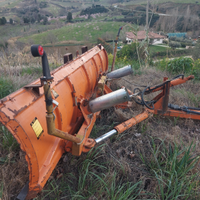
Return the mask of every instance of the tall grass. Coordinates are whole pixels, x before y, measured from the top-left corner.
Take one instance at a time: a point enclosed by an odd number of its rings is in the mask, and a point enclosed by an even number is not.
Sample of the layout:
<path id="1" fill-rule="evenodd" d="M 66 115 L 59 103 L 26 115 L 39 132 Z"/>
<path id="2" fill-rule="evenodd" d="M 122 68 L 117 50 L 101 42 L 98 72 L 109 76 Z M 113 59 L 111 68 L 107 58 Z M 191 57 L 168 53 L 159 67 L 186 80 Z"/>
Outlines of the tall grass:
<path id="1" fill-rule="evenodd" d="M 81 162 L 78 162 L 76 166 L 77 168 L 78 176 L 73 174 L 73 172 L 69 173 L 70 174 L 65 174 L 60 182 L 59 187 L 60 195 L 58 191 L 57 193 L 57 188 L 53 181 L 48 185 L 48 189 L 43 191 L 43 196 L 36 199 L 44 199 L 47 197 L 51 197 L 55 199 L 68 199 L 77 200 L 100 199 L 115 200 L 136 199 L 140 195 L 140 191 L 141 181 L 136 182 L 138 183 L 127 182 L 123 177 L 119 177 L 117 171 L 112 172 L 109 168 L 109 164 L 105 159 L 105 162 L 98 162 L 103 160 L 103 156 L 102 151 L 105 145 L 103 144 L 92 150 L 88 153 L 84 160 L 81 160 Z"/>
<path id="2" fill-rule="evenodd" d="M 181 199 L 198 199 L 200 192 L 200 186 L 199 182 L 200 178 L 197 169 L 199 161 L 200 156 L 193 154 L 195 147 L 196 146 L 191 143 L 189 147 L 182 148 L 175 143 L 171 144 L 167 144 L 164 140 L 157 144 L 153 138 L 150 145 L 151 150 L 151 154 L 150 159 L 141 154 L 141 158 L 143 162 L 146 166 L 152 175 L 156 179 L 158 184 L 157 187 L 157 197 L 162 200 Z"/>
<path id="3" fill-rule="evenodd" d="M 3 56 L 0 59 L 0 75 L 1 73 L 0 80 L 0 99 L 6 96 L 20 88 L 30 83 L 36 79 L 42 76 L 42 67 L 41 60 L 39 59 L 35 59 L 30 53 L 30 47 L 25 47 L 23 51 L 15 54 L 6 55 L 8 54 L 4 52 Z M 61 65 L 62 61 L 62 58 L 58 55 L 50 55 L 49 54 L 48 59 L 50 63 L 50 70 L 52 70 L 56 68 Z"/>

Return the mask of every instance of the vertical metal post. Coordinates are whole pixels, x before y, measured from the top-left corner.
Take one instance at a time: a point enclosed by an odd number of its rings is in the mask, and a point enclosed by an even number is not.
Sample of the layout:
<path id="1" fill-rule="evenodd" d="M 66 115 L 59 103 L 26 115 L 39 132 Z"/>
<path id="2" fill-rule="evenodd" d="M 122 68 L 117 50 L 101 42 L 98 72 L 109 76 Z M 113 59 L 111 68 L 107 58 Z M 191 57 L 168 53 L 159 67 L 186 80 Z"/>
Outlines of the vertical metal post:
<path id="1" fill-rule="evenodd" d="M 115 61 L 117 49 L 117 45 L 120 32 L 120 29 L 121 31 L 123 27 L 120 27 L 118 33 L 116 37 L 115 43 L 115 47 L 114 52 L 112 65 L 111 70 L 112 72 L 114 69 Z"/>
<path id="2" fill-rule="evenodd" d="M 114 55 L 114 39 L 113 41 L 113 57 Z"/>

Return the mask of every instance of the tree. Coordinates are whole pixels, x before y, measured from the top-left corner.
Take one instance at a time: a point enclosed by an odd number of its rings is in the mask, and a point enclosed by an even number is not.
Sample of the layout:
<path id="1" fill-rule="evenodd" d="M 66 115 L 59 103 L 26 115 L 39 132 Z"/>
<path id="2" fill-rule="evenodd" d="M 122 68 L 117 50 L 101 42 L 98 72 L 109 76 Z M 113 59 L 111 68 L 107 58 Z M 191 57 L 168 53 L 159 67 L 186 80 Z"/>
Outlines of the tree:
<path id="1" fill-rule="evenodd" d="M 8 23 L 7 22 L 6 18 L 4 17 L 2 17 L 3 23 L 4 24 Z"/>
<path id="2" fill-rule="evenodd" d="M 137 45 L 139 45 L 135 42 L 134 42 L 129 45 L 124 45 L 124 46 L 121 50 L 117 52 L 117 57 L 122 59 L 126 58 L 130 60 L 138 60 L 138 54 L 139 52 L 139 55 L 140 59 L 144 59 L 145 57 L 144 49 L 145 48 L 141 47 L 138 52 L 137 48 Z"/>
<path id="3" fill-rule="evenodd" d="M 45 26 L 48 22 L 48 20 L 46 16 L 43 18 L 43 23 Z"/>
<path id="4" fill-rule="evenodd" d="M 199 55 L 200 49 L 200 39 L 198 39 L 194 49 L 192 51 L 192 56 L 194 60 L 196 60 L 200 58 L 200 53 Z"/>
<path id="5" fill-rule="evenodd" d="M 0 41 L 0 47 L 3 47 L 4 49 L 8 47 L 8 43 L 6 38 L 1 38 Z"/>
<path id="6" fill-rule="evenodd" d="M 66 20 L 70 22 L 72 19 L 72 13 L 70 12 L 68 12 L 67 18 L 68 19 Z"/>
<path id="7" fill-rule="evenodd" d="M 11 25 L 12 23 L 13 25 L 13 19 L 11 17 L 9 21 Z"/>
<path id="8" fill-rule="evenodd" d="M 35 19 L 32 15 L 30 21 L 32 24 L 35 23 Z"/>
<path id="9" fill-rule="evenodd" d="M 5 25 L 7 21 L 5 17 L 1 17 L 3 18 L 0 18 L 0 25 Z"/>
<path id="10" fill-rule="evenodd" d="M 169 44 L 169 46 L 173 49 L 175 49 L 181 47 L 181 44 L 178 42 L 171 41 Z"/>
<path id="11" fill-rule="evenodd" d="M 58 40 L 59 39 L 55 36 L 56 35 L 52 33 L 48 33 L 47 38 L 48 44 L 50 42 L 52 44 L 56 43 Z"/>
<path id="12" fill-rule="evenodd" d="M 26 15 L 23 19 L 24 23 L 29 23 L 30 21 L 29 17 L 26 17 Z"/>
<path id="13" fill-rule="evenodd" d="M 39 13 L 37 16 L 37 21 L 40 22 L 40 21 L 42 18 L 42 17 Z"/>

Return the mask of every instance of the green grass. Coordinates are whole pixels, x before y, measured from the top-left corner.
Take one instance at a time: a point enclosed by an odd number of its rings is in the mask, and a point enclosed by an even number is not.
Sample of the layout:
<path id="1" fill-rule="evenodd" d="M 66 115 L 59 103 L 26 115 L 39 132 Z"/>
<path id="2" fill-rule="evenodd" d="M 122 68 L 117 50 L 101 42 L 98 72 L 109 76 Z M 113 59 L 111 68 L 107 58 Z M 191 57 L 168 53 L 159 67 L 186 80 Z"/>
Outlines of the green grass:
<path id="1" fill-rule="evenodd" d="M 17 25 L 8 25 L 0 26 L 0 36 L 1 34 L 0 42 L 4 37 L 7 41 L 9 38 L 16 37 L 21 37 L 33 34 L 40 32 L 44 32 L 48 30 L 55 29 L 56 27 L 56 25 L 47 25 L 37 24 L 25 25 L 21 26 L 23 25 L 15 24 Z"/>
<path id="2" fill-rule="evenodd" d="M 0 0 L 0 6 L 3 7 L 8 7 L 9 8 L 12 4 L 16 4 L 20 1 L 23 1 L 21 0 Z"/>
<path id="3" fill-rule="evenodd" d="M 42 44 L 43 43 L 43 39 L 49 35 L 47 34 L 52 34 L 56 36 L 57 37 L 59 42 L 65 41 L 69 40 L 82 41 L 88 40 L 95 43 L 97 38 L 102 36 L 105 32 L 111 31 L 115 34 L 117 34 L 119 27 L 124 25 L 126 23 L 114 22 L 82 22 L 84 23 L 79 23 L 67 25 L 61 28 L 55 30 L 51 30 L 43 33 L 31 35 L 18 39 L 22 42 L 26 42 L 31 39 L 35 42 L 33 43 L 38 43 Z"/>
<path id="4" fill-rule="evenodd" d="M 69 173 L 63 175 L 62 180 L 59 182 L 54 180 L 50 181 L 46 187 L 42 192 L 42 196 L 36 199 L 43 199 L 47 198 L 54 199 L 69 199 L 76 200 L 99 199 L 110 199 L 115 200 L 136 199 L 140 195 L 140 191 L 141 181 L 134 183 L 125 180 L 127 179 L 119 176 L 117 171 L 110 171 L 109 167 L 109 163 L 104 160 L 102 156 L 102 150 L 106 144 L 104 144 L 90 151 L 85 158 L 85 159 L 80 162 L 79 161 L 76 165 L 78 175 L 75 176 L 73 172 Z M 77 162 L 76 157 L 70 161 L 72 162 Z"/>
<path id="5" fill-rule="evenodd" d="M 4 197 L 3 196 L 3 183 L 1 183 L 0 186 L 0 198 Z"/>
<path id="6" fill-rule="evenodd" d="M 48 4 L 48 7 L 44 9 L 44 10 L 48 11 L 54 15 L 54 16 L 58 16 L 59 15 L 60 7 L 56 6 L 52 4 Z"/>
<path id="7" fill-rule="evenodd" d="M 157 190 L 157 195 L 158 199 L 166 200 L 177 199 L 190 199 L 192 198 L 196 199 L 199 195 L 199 191 L 195 189 L 199 189 L 199 175 L 195 170 L 200 157 L 192 154 L 196 146 L 191 143 L 189 147 L 182 148 L 175 143 L 166 145 L 165 141 L 161 141 L 160 144 L 156 144 L 152 138 L 152 142 L 150 146 L 151 155 L 151 159 L 148 158 L 141 154 L 141 158 L 151 174 L 155 177 L 158 183 Z"/>
<path id="8" fill-rule="evenodd" d="M 168 48 L 160 46 L 150 45 L 149 48 L 150 53 L 159 52 L 165 51 L 166 52 Z"/>
<path id="9" fill-rule="evenodd" d="M 127 199 L 147 199 L 146 196 L 150 199 L 159 199 L 163 200 L 180 199 L 198 199 L 199 195 L 199 175 L 196 168 L 199 161 L 199 156 L 194 156 L 195 145 L 191 144 L 187 147 L 181 147 L 174 143 L 171 144 L 162 140 L 158 143 L 158 139 L 152 138 L 149 144 L 149 151 L 140 153 L 140 158 L 143 162 L 145 169 L 140 169 L 148 173 L 145 177 L 149 177 L 155 184 L 154 193 L 151 193 L 145 190 L 141 179 L 136 182 L 130 182 L 124 173 L 120 175 L 124 170 L 122 166 L 121 170 L 111 167 L 112 158 L 109 162 L 109 155 L 107 154 L 108 158 L 103 157 L 105 154 L 103 149 L 107 148 L 104 144 L 90 151 L 85 158 L 80 160 L 74 157 L 71 158 L 70 164 L 76 167 L 75 172 L 64 173 L 60 180 L 56 179 L 49 181 L 38 198 L 35 198 L 38 200 L 47 199 L 69 199 L 76 200 L 99 199 L 124 200 Z"/>
<path id="10" fill-rule="evenodd" d="M 18 4 L 22 2 L 22 0 L 16 0 L 11 3 L 7 5 L 9 6 L 5 6 L 8 8 L 13 8 L 17 6 Z"/>
<path id="11" fill-rule="evenodd" d="M 15 162 L 14 158 L 10 159 L 9 157 L 9 153 L 15 151 L 13 152 L 18 152 L 20 148 L 19 145 L 16 140 L 13 136 L 4 126 L 0 124 L 0 142 L 1 140 L 0 146 L 0 150 L 1 154 L 0 155 L 0 166 L 5 164 L 6 163 L 10 162 L 13 163 Z M 0 198 L 1 196 L 1 189 L 3 192 L 3 185 L 2 183 L 2 188 L 0 188 Z"/>
<path id="12" fill-rule="evenodd" d="M 8 95 L 13 92 L 14 92 L 14 89 L 12 84 L 8 79 L 4 77 L 0 77 L 0 99 Z"/>
<path id="13" fill-rule="evenodd" d="M 2 125 L 0 125 L 0 132 L 3 134 L 1 140 L 1 144 L 3 148 L 3 149 L 8 150 L 10 150 L 8 149 L 15 151 L 18 147 L 19 149 L 19 146 L 17 142 L 11 133 Z"/>
<path id="14" fill-rule="evenodd" d="M 184 87 L 183 89 L 179 88 L 180 89 L 174 89 L 174 91 L 172 91 L 178 95 L 183 96 L 187 98 L 188 98 L 188 99 L 190 103 L 188 104 L 192 107 L 196 107 L 197 109 L 200 101 L 200 94 L 198 93 L 194 94 L 192 91 L 188 90 L 187 91 Z M 188 106 L 187 104 L 186 106 Z"/>

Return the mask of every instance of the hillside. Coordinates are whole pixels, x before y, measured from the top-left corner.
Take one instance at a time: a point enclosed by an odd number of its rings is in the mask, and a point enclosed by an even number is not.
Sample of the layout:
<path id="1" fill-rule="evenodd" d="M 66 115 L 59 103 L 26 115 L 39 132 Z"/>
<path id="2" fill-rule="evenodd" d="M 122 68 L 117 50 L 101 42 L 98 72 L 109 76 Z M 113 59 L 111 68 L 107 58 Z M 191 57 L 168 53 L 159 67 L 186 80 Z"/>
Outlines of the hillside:
<path id="1" fill-rule="evenodd" d="M 115 22 L 83 22 L 81 23 L 71 24 L 67 25 L 55 30 L 45 31 L 47 32 L 32 35 L 21 38 L 19 41 L 24 42 L 30 41 L 31 40 L 35 43 L 39 43 L 44 44 L 45 41 L 44 38 L 50 38 L 49 43 L 52 42 L 60 42 L 69 40 L 80 41 L 87 41 L 96 42 L 97 37 L 101 37 L 107 32 L 117 33 L 119 27 L 125 25 L 125 23 Z M 56 38 L 56 41 L 51 41 L 51 38 Z"/>
<path id="2" fill-rule="evenodd" d="M 109 32 L 116 34 L 116 27 L 109 26 L 113 21 L 122 23 L 134 23 L 143 26 L 146 24 L 146 1 L 133 1 L 125 0 L 121 2 L 112 0 L 108 1 L 104 0 L 87 1 L 63 0 L 53 0 L 49 1 L 37 0 L 28 0 L 24 1 L 20 0 L 0 0 L 0 17 L 6 17 L 7 21 L 11 19 L 14 20 L 14 27 L 10 27 L 8 23 L 6 26 L 0 26 L 1 40 L 0 38 L 1 47 L 9 38 L 16 37 L 21 37 L 20 41 L 26 42 L 32 40 L 38 42 L 47 43 L 46 41 L 42 41 L 42 38 L 46 37 L 48 33 L 50 40 L 55 40 L 52 42 L 60 42 L 64 40 L 82 41 L 87 38 L 93 41 L 104 33 Z M 173 32 L 179 31 L 180 32 L 190 32 L 195 37 L 199 35 L 200 19 L 199 21 L 200 13 L 200 4 L 192 1 L 189 3 L 183 3 L 187 1 L 178 2 L 180 1 L 173 1 L 177 3 L 162 1 L 152 1 L 149 8 L 150 20 L 152 11 L 154 14 L 152 18 L 150 26 L 154 31 Z M 66 25 L 68 12 L 73 14 L 70 23 L 83 22 L 83 26 L 80 24 L 76 25 Z M 92 26 L 90 31 L 83 27 L 89 23 L 100 23 L 96 27 Z M 98 7 L 100 4 L 106 11 L 102 13 L 90 14 L 94 12 L 98 12 Z M 102 22 L 109 22 L 107 27 L 102 24 Z M 168 16 L 161 16 L 160 13 L 170 15 Z M 68 36 L 64 32 L 64 31 L 70 32 Z M 96 10 L 90 11 L 89 7 L 94 9 Z M 80 16 L 81 12 L 85 15 Z M 71 31 L 68 27 L 73 28 Z"/>

